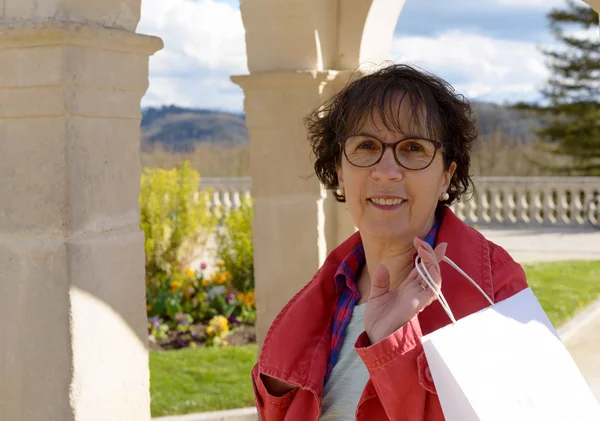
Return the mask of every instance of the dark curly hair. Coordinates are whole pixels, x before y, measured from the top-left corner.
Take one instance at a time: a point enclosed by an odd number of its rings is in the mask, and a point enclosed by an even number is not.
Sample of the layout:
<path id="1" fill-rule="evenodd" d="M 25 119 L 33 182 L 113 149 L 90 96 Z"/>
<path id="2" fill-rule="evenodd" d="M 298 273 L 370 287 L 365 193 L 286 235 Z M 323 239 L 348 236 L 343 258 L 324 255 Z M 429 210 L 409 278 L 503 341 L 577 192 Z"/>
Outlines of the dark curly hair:
<path id="1" fill-rule="evenodd" d="M 474 117 L 469 101 L 462 95 L 456 93 L 453 87 L 439 77 L 412 66 L 401 64 L 393 64 L 352 81 L 342 90 L 320 107 L 307 116 L 305 120 L 312 149 L 316 159 L 314 166 L 316 175 L 326 188 L 333 190 L 333 194 L 338 201 L 344 202 L 345 198 L 335 193 L 338 183 L 336 168 L 341 164 L 342 151 L 338 145 L 361 128 L 367 118 L 373 119 L 375 115 L 379 116 L 388 130 L 406 133 L 408 132 L 427 133 L 428 137 L 440 140 L 446 169 L 455 161 L 457 167 L 448 189 L 449 199 L 443 204 L 449 204 L 467 192 L 472 182 L 469 175 L 470 155 L 473 143 L 477 136 Z M 399 120 L 399 106 L 405 99 L 409 99 L 411 128 L 401 127 Z M 396 95 L 401 95 L 401 101 L 392 101 Z"/>

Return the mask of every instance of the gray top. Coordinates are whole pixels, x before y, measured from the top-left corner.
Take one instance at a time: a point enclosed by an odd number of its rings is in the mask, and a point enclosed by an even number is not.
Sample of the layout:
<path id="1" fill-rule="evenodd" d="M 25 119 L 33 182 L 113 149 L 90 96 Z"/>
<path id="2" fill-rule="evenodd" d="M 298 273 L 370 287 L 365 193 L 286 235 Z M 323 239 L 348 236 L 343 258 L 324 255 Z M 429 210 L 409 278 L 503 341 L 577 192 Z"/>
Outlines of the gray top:
<path id="1" fill-rule="evenodd" d="M 354 344 L 364 329 L 364 312 L 366 305 L 355 306 L 352 314 L 340 352 L 339 359 L 332 371 L 330 377 L 325 386 L 323 395 L 322 410 L 320 421 L 355 421 L 355 412 L 369 377 L 369 373 L 364 364 L 354 349 Z"/>

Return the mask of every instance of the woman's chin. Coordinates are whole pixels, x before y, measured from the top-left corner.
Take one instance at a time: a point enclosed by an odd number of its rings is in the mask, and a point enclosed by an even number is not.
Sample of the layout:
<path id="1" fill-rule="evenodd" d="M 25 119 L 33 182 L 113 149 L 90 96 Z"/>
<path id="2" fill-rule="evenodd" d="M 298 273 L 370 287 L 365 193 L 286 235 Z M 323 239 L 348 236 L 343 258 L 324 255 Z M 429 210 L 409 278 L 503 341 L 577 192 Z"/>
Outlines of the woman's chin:
<path id="1" fill-rule="evenodd" d="M 365 224 L 363 228 L 359 230 L 363 232 L 371 237 L 376 238 L 383 240 L 406 238 L 410 241 L 410 237 L 409 230 L 405 227 L 399 227 L 397 223 L 392 223 L 380 221 L 382 222 L 376 222 Z"/>

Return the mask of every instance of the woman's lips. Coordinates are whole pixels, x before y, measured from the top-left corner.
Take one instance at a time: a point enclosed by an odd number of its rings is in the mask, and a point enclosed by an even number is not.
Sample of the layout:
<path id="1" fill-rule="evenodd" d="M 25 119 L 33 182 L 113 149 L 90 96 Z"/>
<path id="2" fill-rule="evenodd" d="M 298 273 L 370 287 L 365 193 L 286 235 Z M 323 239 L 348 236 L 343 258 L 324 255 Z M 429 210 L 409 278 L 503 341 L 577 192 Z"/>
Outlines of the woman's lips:
<path id="1" fill-rule="evenodd" d="M 406 202 L 404 199 L 396 198 L 371 198 L 367 200 L 371 205 L 378 209 L 390 211 L 395 210 L 399 208 Z"/>

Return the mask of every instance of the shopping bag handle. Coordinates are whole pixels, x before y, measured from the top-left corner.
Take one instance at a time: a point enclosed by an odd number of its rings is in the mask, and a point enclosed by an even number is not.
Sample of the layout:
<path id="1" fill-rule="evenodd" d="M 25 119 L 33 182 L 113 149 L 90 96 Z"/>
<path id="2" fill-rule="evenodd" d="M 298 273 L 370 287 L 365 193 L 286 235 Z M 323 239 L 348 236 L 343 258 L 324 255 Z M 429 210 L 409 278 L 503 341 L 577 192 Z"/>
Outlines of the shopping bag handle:
<path id="1" fill-rule="evenodd" d="M 433 291 L 445 312 L 450 318 L 453 324 L 457 322 L 441 290 L 433 279 L 421 257 L 417 255 L 415 262 L 415 267 L 417 271 L 429 288 Z M 449 258 L 444 255 L 443 259 L 456 270 L 470 281 L 488 301 L 494 307 L 494 302 L 482 289 L 478 284 Z"/>

